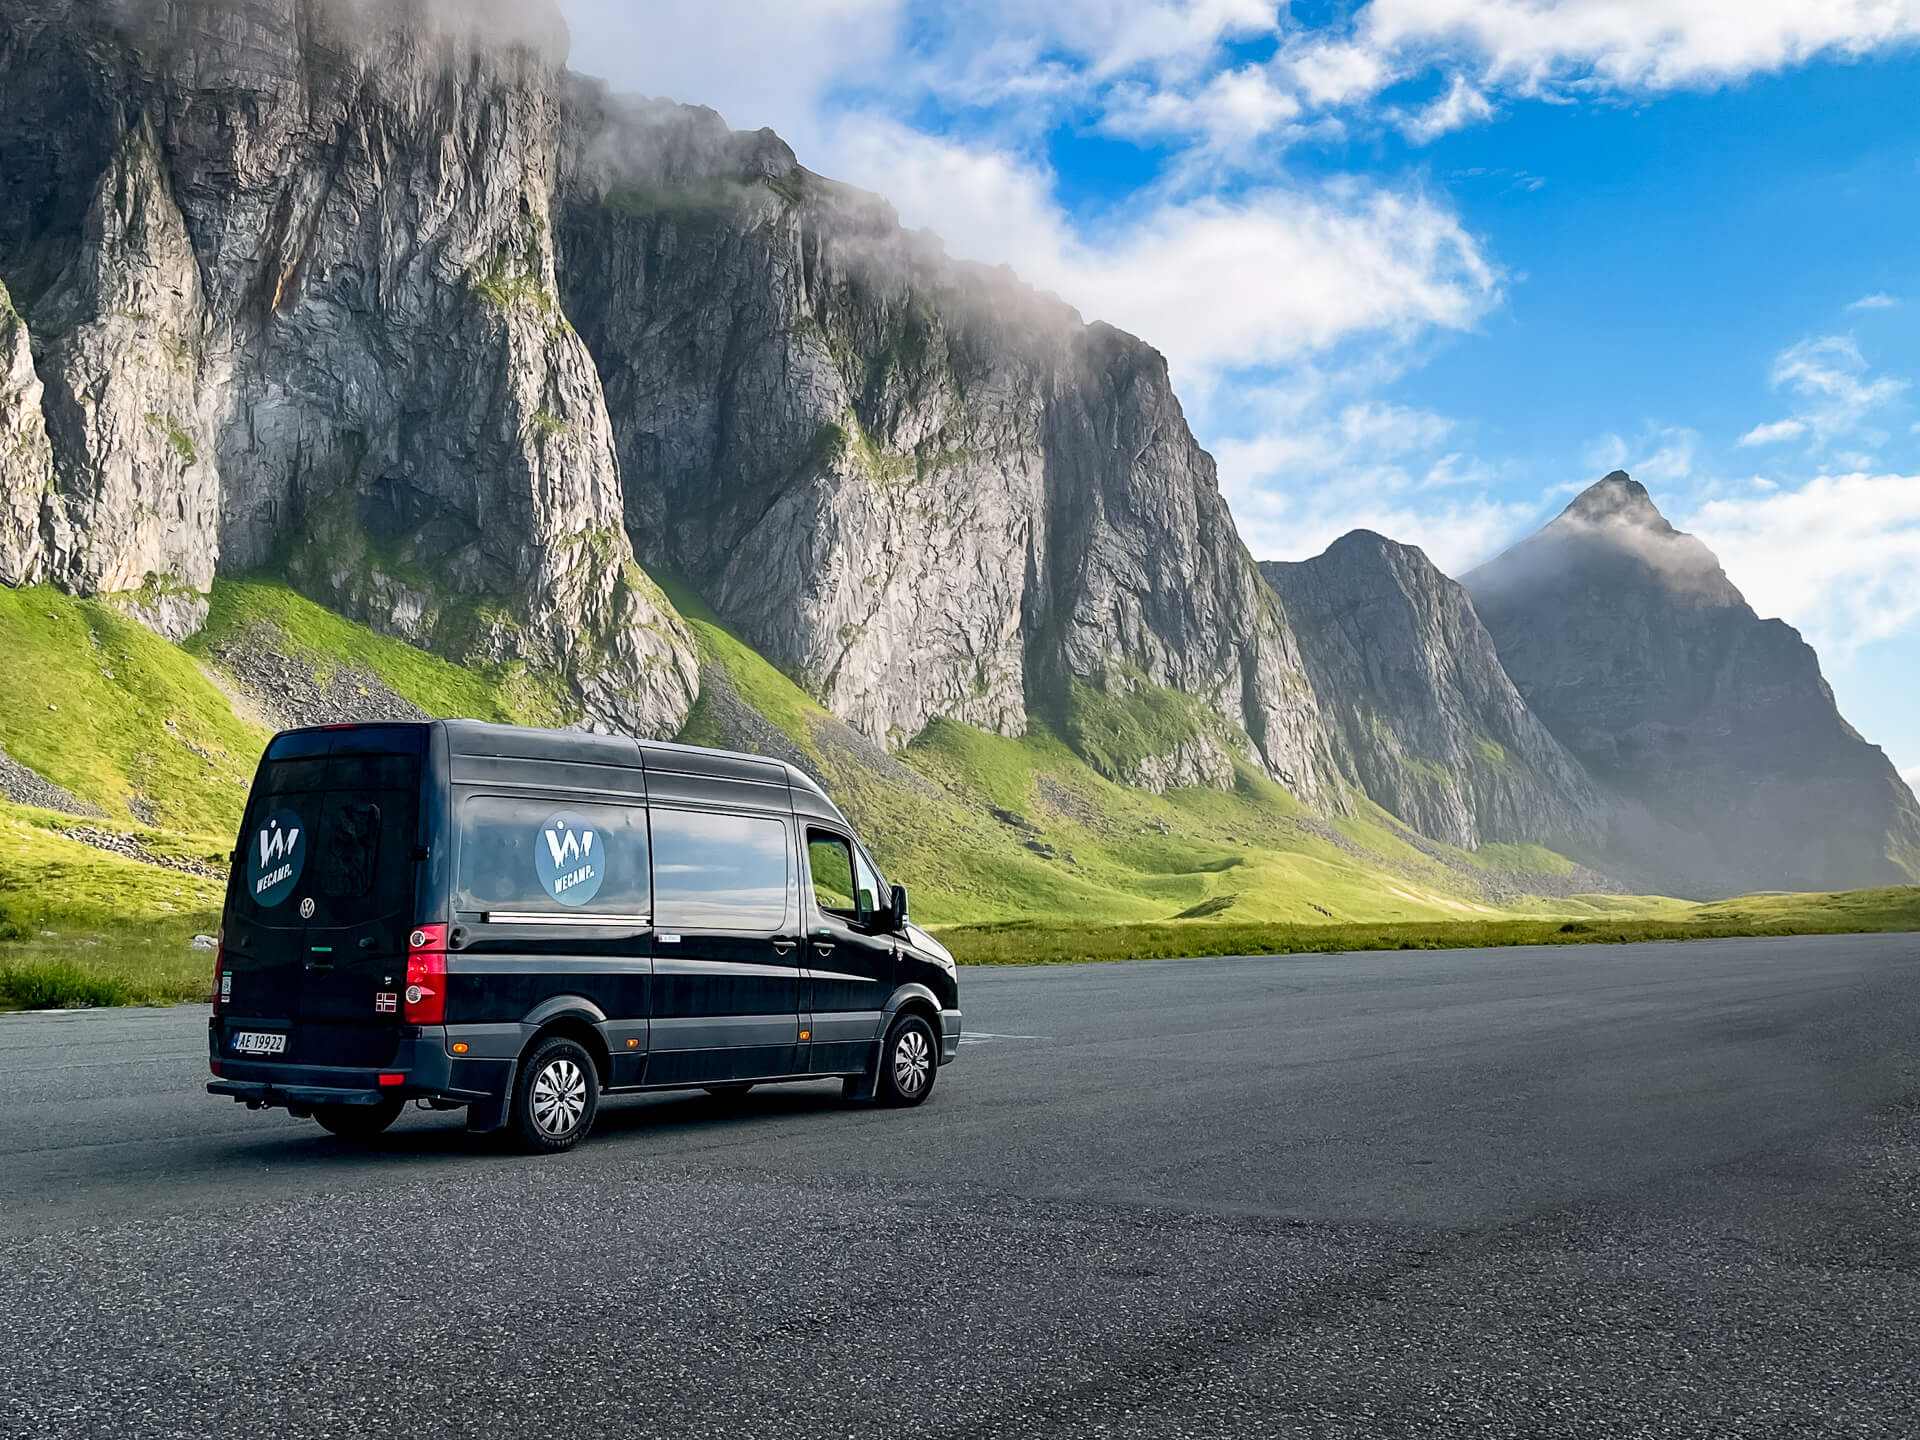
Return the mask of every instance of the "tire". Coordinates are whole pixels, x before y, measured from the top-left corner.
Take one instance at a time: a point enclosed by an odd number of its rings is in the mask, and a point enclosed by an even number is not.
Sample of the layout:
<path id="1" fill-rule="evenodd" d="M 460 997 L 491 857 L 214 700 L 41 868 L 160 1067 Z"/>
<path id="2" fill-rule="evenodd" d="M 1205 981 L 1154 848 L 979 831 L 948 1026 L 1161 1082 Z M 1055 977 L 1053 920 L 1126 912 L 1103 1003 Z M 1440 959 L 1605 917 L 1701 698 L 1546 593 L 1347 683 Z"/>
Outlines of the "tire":
<path id="1" fill-rule="evenodd" d="M 753 1082 L 741 1082 L 743 1083 L 712 1085 L 703 1087 L 709 1095 L 717 1100 L 732 1102 L 742 1100 L 754 1087 Z"/>
<path id="2" fill-rule="evenodd" d="M 875 1096 L 882 1105 L 898 1108 L 916 1106 L 925 1102 L 932 1092 L 939 1068 L 939 1042 L 934 1028 L 924 1016 L 911 1011 L 898 1016 L 889 1029 L 881 1051 L 880 1070 Z"/>
<path id="3" fill-rule="evenodd" d="M 400 1097 L 392 1097 L 374 1105 L 321 1105 L 314 1108 L 312 1118 L 335 1137 L 350 1141 L 369 1141 L 386 1131 L 400 1115 L 405 1103 Z"/>
<path id="4" fill-rule="evenodd" d="M 588 1135 L 597 1116 L 599 1081 L 593 1058 L 581 1044 L 563 1036 L 555 1036 L 536 1044 L 516 1072 L 510 1126 L 523 1149 L 537 1153 L 560 1153 L 571 1149 Z"/>

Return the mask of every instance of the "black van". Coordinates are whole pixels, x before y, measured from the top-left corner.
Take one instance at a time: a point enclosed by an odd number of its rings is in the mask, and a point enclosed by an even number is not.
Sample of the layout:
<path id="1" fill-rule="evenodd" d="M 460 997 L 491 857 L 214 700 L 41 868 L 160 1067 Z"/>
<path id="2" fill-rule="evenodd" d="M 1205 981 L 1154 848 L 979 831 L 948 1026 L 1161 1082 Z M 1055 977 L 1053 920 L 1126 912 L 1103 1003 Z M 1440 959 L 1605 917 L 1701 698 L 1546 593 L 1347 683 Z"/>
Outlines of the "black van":
<path id="1" fill-rule="evenodd" d="M 961 1016 L 953 957 L 908 918 L 906 889 L 888 885 L 839 810 L 802 771 L 766 758 L 610 736 L 438 721 L 342 725 L 282 732 L 269 744 L 257 773 L 230 872 L 210 1023 L 211 1092 L 313 1118 L 338 1136 L 370 1137 L 390 1126 L 408 1100 L 464 1110 L 471 1131 L 511 1127 L 528 1147 L 564 1151 L 588 1134 L 602 1093 L 696 1087 L 733 1097 L 762 1082 L 842 1077 L 847 1097 L 917 1106 L 959 1048 Z"/>

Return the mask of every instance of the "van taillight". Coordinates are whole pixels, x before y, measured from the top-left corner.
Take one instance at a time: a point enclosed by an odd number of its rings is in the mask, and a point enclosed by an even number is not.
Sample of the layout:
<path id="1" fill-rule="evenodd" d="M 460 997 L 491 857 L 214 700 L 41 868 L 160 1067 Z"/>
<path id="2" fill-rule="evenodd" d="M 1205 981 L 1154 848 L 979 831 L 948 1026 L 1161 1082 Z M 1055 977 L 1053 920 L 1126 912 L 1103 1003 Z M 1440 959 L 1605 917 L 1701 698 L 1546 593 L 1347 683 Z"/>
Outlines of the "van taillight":
<path id="1" fill-rule="evenodd" d="M 403 994 L 402 1016 L 407 1023 L 437 1025 L 445 1022 L 446 955 L 445 950 L 447 926 L 439 924 L 416 927 L 409 937 L 405 990 Z"/>

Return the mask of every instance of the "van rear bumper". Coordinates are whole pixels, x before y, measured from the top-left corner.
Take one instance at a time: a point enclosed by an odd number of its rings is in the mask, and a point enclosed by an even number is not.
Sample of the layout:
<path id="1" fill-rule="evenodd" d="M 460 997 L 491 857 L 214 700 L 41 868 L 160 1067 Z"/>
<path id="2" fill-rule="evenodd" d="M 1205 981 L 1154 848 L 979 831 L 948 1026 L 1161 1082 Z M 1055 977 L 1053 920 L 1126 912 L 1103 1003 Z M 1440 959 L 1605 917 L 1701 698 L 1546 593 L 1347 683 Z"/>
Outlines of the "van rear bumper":
<path id="1" fill-rule="evenodd" d="M 399 1087 L 367 1089 L 300 1085 L 275 1085 L 262 1081 L 215 1080 L 208 1083 L 207 1090 L 212 1094 L 229 1096 L 256 1108 L 287 1108 L 298 1112 L 321 1106 L 374 1106 L 401 1092 Z"/>
<path id="2" fill-rule="evenodd" d="M 250 1060 L 220 1053 L 219 1020 L 213 1021 L 211 1047 L 217 1076 L 206 1085 L 209 1094 L 224 1095 L 254 1107 L 284 1108 L 305 1113 L 320 1105 L 374 1106 L 393 1099 L 435 1098 L 464 1102 L 498 1099 L 498 1091 L 474 1086 L 494 1077 L 476 1072 L 478 1067 L 457 1064 L 448 1052 L 443 1031 L 436 1027 L 398 1041 L 390 1063 L 375 1068 L 300 1065 L 268 1060 Z M 381 1077 L 400 1077 L 397 1083 L 381 1084 Z"/>

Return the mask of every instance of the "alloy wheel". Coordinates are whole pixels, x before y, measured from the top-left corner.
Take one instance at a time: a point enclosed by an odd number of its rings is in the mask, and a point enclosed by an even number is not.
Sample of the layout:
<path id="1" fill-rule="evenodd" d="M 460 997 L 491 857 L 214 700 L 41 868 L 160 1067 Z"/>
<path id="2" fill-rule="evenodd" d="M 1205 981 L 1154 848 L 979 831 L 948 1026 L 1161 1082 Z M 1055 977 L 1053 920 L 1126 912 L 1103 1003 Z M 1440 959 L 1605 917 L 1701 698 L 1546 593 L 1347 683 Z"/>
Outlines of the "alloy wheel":
<path id="1" fill-rule="evenodd" d="M 534 1121 L 541 1131 L 551 1136 L 564 1136 L 579 1124 L 587 1102 L 586 1079 L 580 1067 L 572 1060 L 563 1056 L 554 1060 L 536 1077 L 531 1094 L 531 1105 Z"/>
<path id="2" fill-rule="evenodd" d="M 915 1096 L 927 1085 L 932 1063 L 930 1046 L 923 1030 L 910 1028 L 902 1033 L 895 1047 L 893 1059 L 893 1076 L 896 1087 L 905 1096 Z"/>

